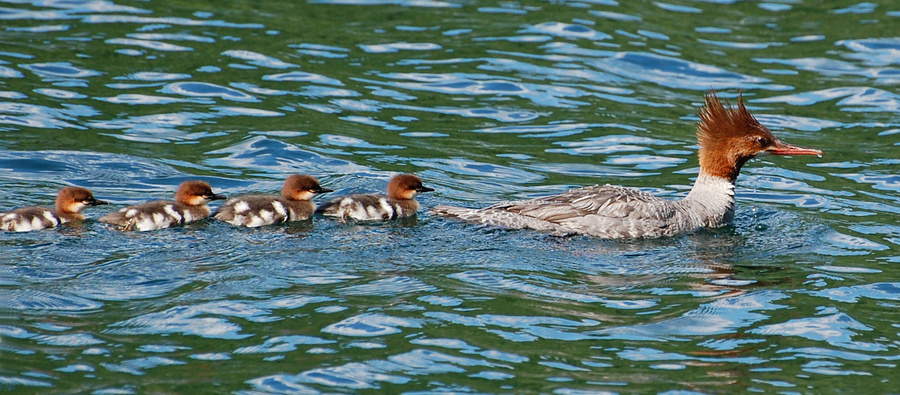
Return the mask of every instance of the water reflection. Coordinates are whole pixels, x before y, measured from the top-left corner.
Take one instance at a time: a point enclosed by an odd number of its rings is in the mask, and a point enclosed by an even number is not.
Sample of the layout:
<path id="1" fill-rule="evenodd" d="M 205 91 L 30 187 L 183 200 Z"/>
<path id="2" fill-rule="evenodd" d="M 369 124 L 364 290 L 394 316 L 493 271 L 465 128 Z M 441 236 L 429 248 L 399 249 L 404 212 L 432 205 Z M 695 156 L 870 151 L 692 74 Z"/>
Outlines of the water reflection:
<path id="1" fill-rule="evenodd" d="M 162 383 L 172 392 L 190 392 L 215 382 L 219 391 L 312 393 L 367 389 L 389 392 L 720 392 L 722 388 L 761 391 L 893 390 L 896 358 L 898 230 L 897 123 L 897 39 L 883 30 L 898 17 L 889 4 L 868 3 L 817 9 L 790 4 L 725 2 L 645 5 L 614 1 L 471 4 L 424 0 L 320 1 L 300 3 L 132 5 L 111 1 L 9 2 L 0 7 L 4 47 L 0 52 L 0 209 L 50 203 L 61 186 L 81 185 L 119 206 L 165 197 L 184 179 L 202 178 L 227 194 L 277 191 L 285 174 L 309 173 L 340 193 L 381 191 L 395 172 L 415 172 L 439 190 L 420 199 L 424 208 L 447 203 L 471 206 L 554 193 L 582 184 L 631 184 L 674 198 L 685 194 L 696 171 L 693 125 L 701 92 L 714 88 L 733 98 L 740 88 L 757 118 L 781 137 L 825 150 L 823 160 L 762 160 L 748 164 L 738 182 L 735 224 L 670 240 L 616 242 L 469 226 L 422 214 L 402 222 L 357 225 L 320 221 L 242 230 L 212 220 L 153 234 L 120 234 L 89 220 L 48 231 L 0 235 L 0 349 L 5 359 L 1 383 L 17 391 L 128 393 L 152 391 Z"/>

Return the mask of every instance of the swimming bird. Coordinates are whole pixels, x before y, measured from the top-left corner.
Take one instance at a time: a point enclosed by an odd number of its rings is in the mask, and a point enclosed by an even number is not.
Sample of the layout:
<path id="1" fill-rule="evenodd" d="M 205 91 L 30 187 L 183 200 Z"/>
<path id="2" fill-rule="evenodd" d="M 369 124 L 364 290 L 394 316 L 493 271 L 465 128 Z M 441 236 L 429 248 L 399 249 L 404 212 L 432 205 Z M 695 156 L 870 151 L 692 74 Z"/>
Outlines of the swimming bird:
<path id="1" fill-rule="evenodd" d="M 432 209 L 435 214 L 464 220 L 468 222 L 515 229 L 527 228 L 562 235 L 581 234 L 610 239 L 653 238 L 683 234 L 703 228 L 721 227 L 733 220 L 735 202 L 734 189 L 736 180 L 743 165 L 755 157 L 767 155 L 822 155 L 822 151 L 790 145 L 778 139 L 747 110 L 740 94 L 736 106 L 724 105 L 713 91 L 706 94 L 704 107 L 700 110 L 697 131 L 700 172 L 689 193 L 682 200 L 667 200 L 637 189 L 611 185 L 583 187 L 556 195 L 520 201 L 498 203 L 485 208 L 475 209 L 442 205 Z"/>
<path id="2" fill-rule="evenodd" d="M 58 193 L 54 209 L 48 207 L 34 206 L 24 207 L 0 214 L 0 229 L 7 231 L 24 232 L 55 227 L 61 224 L 78 220 L 82 220 L 86 217 L 80 213 L 82 209 L 88 206 L 105 205 L 109 202 L 95 199 L 91 191 L 86 188 L 78 187 L 65 187 Z"/>
<path id="3" fill-rule="evenodd" d="M 414 197 L 419 193 L 433 191 L 434 189 L 425 187 L 419 177 L 411 174 L 401 174 L 393 177 L 388 184 L 387 195 L 375 194 L 357 194 L 334 198 L 317 209 L 316 212 L 325 216 L 337 217 L 343 220 L 351 219 L 363 221 L 378 220 L 388 220 L 407 217 L 415 215 L 420 206 Z"/>
<path id="4" fill-rule="evenodd" d="M 285 180 L 281 192 L 281 196 L 261 194 L 241 195 L 227 200 L 219 209 L 213 217 L 236 226 L 255 227 L 291 221 L 300 221 L 308 219 L 314 214 L 315 204 L 311 201 L 314 196 L 333 191 L 329 189 L 322 188 L 316 178 L 308 175 L 291 175 Z"/>
<path id="5" fill-rule="evenodd" d="M 209 183 L 202 181 L 184 181 L 179 187 L 175 196 L 175 201 L 165 200 L 158 200 L 124 208 L 112 213 L 100 217 L 99 221 L 117 226 L 123 230 L 130 230 L 147 231 L 166 228 L 187 223 L 205 218 L 210 215 L 210 210 L 206 203 L 213 200 L 225 199 L 225 196 L 214 194 Z"/>

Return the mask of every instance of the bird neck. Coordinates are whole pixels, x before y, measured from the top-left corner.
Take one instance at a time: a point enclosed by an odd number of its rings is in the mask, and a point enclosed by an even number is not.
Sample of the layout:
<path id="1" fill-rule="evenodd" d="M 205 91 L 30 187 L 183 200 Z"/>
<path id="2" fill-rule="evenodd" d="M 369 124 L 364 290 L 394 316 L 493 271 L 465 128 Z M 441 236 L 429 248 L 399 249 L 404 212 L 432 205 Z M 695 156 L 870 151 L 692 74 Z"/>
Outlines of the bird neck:
<path id="1" fill-rule="evenodd" d="M 735 203 L 734 188 L 734 180 L 721 176 L 709 174 L 701 170 L 690 192 L 682 201 L 683 207 L 692 220 L 698 222 L 698 225 L 706 227 L 717 227 L 725 224 L 733 220 Z"/>

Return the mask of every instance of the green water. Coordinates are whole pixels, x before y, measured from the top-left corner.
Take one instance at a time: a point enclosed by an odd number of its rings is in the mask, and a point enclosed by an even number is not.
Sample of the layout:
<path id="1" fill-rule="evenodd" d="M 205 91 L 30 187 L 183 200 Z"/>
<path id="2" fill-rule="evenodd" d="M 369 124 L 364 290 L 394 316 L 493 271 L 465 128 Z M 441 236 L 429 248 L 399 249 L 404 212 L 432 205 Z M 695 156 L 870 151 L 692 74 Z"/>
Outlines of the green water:
<path id="1" fill-rule="evenodd" d="M 900 11 L 893 3 L 787 2 L 600 2 L 208 2 L 0 2 L 0 209 L 51 203 L 61 186 L 82 185 L 113 205 L 86 209 L 86 222 L 47 231 L 0 234 L 0 390 L 21 393 L 314 393 L 351 392 L 596 393 L 764 393 L 894 392 L 898 342 L 900 179 L 898 174 Z M 741 90 L 750 110 L 779 137 L 794 144 L 823 149 L 824 157 L 764 158 L 747 164 L 738 180 L 736 220 L 732 226 L 671 239 L 621 242 L 476 227 L 435 217 L 426 210 L 441 203 L 477 207 L 503 200 L 539 196 L 581 185 L 609 183 L 639 187 L 674 198 L 685 194 L 697 172 L 695 130 L 697 108 L 710 88 L 733 101 Z M 419 197 L 423 210 L 415 219 L 378 224 L 341 223 L 325 220 L 247 230 L 212 221 L 148 233 L 119 233 L 93 220 L 114 209 L 152 199 L 168 199 L 183 180 L 204 179 L 223 195 L 278 191 L 287 174 L 313 174 L 336 195 L 380 190 L 396 172 L 417 173 L 435 192 Z"/>

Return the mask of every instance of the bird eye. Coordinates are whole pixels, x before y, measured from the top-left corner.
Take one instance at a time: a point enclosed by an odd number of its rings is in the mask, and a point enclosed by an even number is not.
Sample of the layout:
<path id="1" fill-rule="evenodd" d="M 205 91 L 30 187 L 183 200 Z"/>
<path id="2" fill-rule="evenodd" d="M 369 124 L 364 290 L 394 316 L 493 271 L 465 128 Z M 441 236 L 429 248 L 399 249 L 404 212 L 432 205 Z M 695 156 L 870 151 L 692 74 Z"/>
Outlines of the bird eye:
<path id="1" fill-rule="evenodd" d="M 768 140 L 764 137 L 758 137 L 756 142 L 762 147 L 766 147 L 768 144 Z"/>

